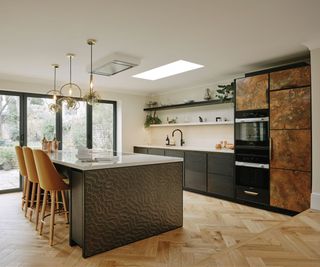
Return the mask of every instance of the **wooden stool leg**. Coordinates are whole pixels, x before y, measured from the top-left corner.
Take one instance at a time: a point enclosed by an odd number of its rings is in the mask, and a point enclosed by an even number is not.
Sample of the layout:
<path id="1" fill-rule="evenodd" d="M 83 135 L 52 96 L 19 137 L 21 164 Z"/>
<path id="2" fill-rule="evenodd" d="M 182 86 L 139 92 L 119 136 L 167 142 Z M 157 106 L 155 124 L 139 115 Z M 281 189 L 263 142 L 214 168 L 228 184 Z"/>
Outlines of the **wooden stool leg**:
<path id="1" fill-rule="evenodd" d="M 23 185 L 23 189 L 22 202 L 22 210 L 24 209 L 25 199 L 26 194 L 27 182 L 28 178 L 23 176 L 24 181 Z"/>
<path id="2" fill-rule="evenodd" d="M 32 189 L 31 198 L 29 212 L 29 220 L 31 221 L 33 213 L 34 199 L 35 201 L 36 186 L 37 186 L 36 183 L 32 183 Z"/>
<path id="3" fill-rule="evenodd" d="M 41 191 L 40 185 L 38 182 L 37 188 L 37 192 L 36 207 L 35 211 L 36 215 L 35 222 L 35 228 L 37 232 L 38 229 L 39 213 L 40 211 L 39 212 L 40 207 L 40 203 Z"/>
<path id="4" fill-rule="evenodd" d="M 25 199 L 25 217 L 27 217 L 27 214 L 29 203 L 30 187 L 30 182 L 28 179 L 27 184 Z"/>
<path id="5" fill-rule="evenodd" d="M 61 193 L 63 205 L 64 211 L 65 213 L 64 214 L 66 222 L 67 223 L 69 222 L 68 217 L 68 215 L 67 210 L 68 212 L 66 200 L 65 193 L 64 191 L 60 191 Z"/>
<path id="6" fill-rule="evenodd" d="M 55 192 L 56 205 L 56 209 L 59 210 L 59 202 L 58 191 Z"/>
<path id="7" fill-rule="evenodd" d="M 55 211 L 56 192 L 55 191 L 51 191 L 51 206 L 50 223 L 50 232 L 49 243 L 51 247 L 53 244 L 54 228 Z"/>
<path id="8" fill-rule="evenodd" d="M 43 201 L 42 206 L 40 221 L 40 225 L 39 234 L 42 235 L 43 226 L 43 222 L 45 215 L 46 205 L 47 201 L 48 191 L 44 191 Z"/>

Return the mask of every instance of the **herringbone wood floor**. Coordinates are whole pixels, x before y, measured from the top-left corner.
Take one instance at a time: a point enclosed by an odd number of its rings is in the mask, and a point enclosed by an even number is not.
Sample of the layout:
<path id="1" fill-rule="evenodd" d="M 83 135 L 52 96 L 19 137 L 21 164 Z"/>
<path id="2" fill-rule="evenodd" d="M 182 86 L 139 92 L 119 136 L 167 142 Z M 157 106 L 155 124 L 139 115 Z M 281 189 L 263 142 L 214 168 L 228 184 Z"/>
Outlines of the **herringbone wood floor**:
<path id="1" fill-rule="evenodd" d="M 142 267 L 157 266 L 162 267 L 211 266 L 319 266 L 320 252 L 320 214 L 309 211 L 294 218 L 225 201 L 188 192 L 184 192 L 184 227 L 176 230 L 85 259 L 81 258 L 81 248 L 68 246 L 68 226 L 62 223 L 56 225 L 55 242 L 53 247 L 48 247 L 48 226 L 45 227 L 45 234 L 41 238 L 34 230 L 34 224 L 26 221 L 20 208 L 20 193 L 0 195 L 0 266 L 102 266 L 111 267 L 119 266 Z M 61 223 L 64 217 L 60 217 Z"/>

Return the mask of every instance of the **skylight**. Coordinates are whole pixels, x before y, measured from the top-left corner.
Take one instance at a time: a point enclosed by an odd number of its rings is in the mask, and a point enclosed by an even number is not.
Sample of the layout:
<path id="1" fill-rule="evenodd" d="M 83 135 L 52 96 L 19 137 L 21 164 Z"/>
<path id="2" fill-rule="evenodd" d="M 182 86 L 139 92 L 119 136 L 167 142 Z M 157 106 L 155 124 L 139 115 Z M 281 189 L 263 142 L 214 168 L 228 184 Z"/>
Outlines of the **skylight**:
<path id="1" fill-rule="evenodd" d="M 149 80 L 156 80 L 171 76 L 189 71 L 204 67 L 204 66 L 183 60 L 179 60 L 174 62 L 152 69 L 132 76 L 132 77 L 137 78 Z"/>

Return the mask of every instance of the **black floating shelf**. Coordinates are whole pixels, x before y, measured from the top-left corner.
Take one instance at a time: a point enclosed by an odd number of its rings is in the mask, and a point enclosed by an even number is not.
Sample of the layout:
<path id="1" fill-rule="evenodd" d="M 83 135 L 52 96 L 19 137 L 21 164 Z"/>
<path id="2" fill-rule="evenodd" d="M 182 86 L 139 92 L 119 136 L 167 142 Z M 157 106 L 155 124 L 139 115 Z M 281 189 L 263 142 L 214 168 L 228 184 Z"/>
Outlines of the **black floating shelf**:
<path id="1" fill-rule="evenodd" d="M 210 100 L 206 101 L 192 102 L 179 104 L 162 106 L 146 108 L 144 108 L 144 111 L 149 111 L 164 110 L 181 108 L 194 107 L 198 106 L 213 105 L 231 103 L 233 103 L 233 99 L 229 99 L 231 100 Z"/>

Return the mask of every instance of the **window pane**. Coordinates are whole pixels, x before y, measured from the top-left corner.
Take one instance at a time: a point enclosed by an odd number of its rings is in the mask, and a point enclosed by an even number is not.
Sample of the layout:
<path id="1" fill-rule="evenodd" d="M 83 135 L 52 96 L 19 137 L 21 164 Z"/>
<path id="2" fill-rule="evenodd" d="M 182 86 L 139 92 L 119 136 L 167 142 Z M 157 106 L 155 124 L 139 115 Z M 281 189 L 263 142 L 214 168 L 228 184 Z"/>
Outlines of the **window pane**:
<path id="1" fill-rule="evenodd" d="M 63 149 L 74 149 L 80 147 L 87 147 L 86 114 L 86 103 L 80 100 L 80 107 L 76 110 L 68 110 L 65 103 L 63 104 L 62 111 L 62 142 Z"/>
<path id="2" fill-rule="evenodd" d="M 93 140 L 93 149 L 104 149 L 113 150 L 113 129 L 114 125 L 113 116 L 114 116 L 113 111 L 113 104 L 103 103 L 98 103 L 93 106 L 93 118 L 92 122 Z"/>
<path id="3" fill-rule="evenodd" d="M 15 146 L 19 144 L 19 134 L 20 130 L 19 123 L 20 118 L 19 114 L 19 96 L 0 95 L 0 190 L 19 188 L 20 184 L 19 180 L 20 181 L 18 168 L 15 151 Z"/>
<path id="4" fill-rule="evenodd" d="M 42 98 L 36 97 L 28 97 L 27 100 L 27 145 L 33 147 L 37 147 L 41 146 L 41 141 L 45 136 L 47 140 L 52 140 L 56 134 L 56 114 L 50 111 L 48 105 L 53 103 L 53 99 Z"/>

